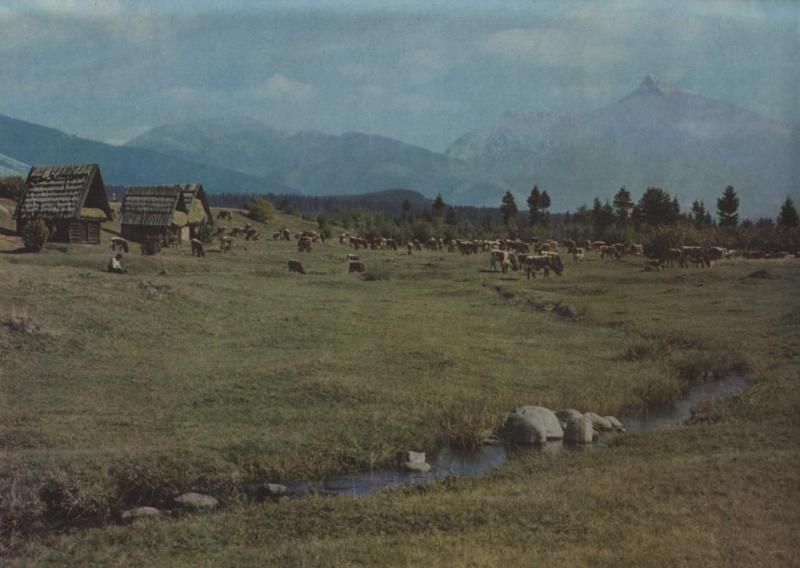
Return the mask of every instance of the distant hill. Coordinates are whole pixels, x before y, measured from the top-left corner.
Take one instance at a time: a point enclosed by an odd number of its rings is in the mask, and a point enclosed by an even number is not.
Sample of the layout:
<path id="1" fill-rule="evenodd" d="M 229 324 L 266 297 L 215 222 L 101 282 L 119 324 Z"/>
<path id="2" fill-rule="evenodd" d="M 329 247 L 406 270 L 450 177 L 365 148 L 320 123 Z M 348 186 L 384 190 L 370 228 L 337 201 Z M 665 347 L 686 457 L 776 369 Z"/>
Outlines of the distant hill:
<path id="1" fill-rule="evenodd" d="M 678 197 L 685 208 L 695 199 L 702 199 L 712 210 L 720 193 L 730 184 L 736 187 L 741 199 L 740 210 L 752 216 L 774 215 L 787 195 L 797 196 L 800 189 L 800 137 L 798 127 L 769 119 L 750 111 L 685 90 L 663 86 L 653 76 L 647 76 L 636 90 L 612 105 L 588 112 L 546 113 L 507 113 L 495 122 L 461 137 L 447 149 L 446 155 L 500 176 L 524 199 L 535 182 L 552 195 L 554 210 L 563 210 L 591 200 L 594 196 L 609 197 L 623 184 L 637 196 L 648 186 L 660 186 Z"/>
<path id="2" fill-rule="evenodd" d="M 313 131 L 287 132 L 277 130 L 253 120 L 233 119 L 200 121 L 161 126 L 133 139 L 126 144 L 130 147 L 144 148 L 189 160 L 231 168 L 253 175 L 265 176 L 297 189 L 308 195 L 349 195 L 369 193 L 400 187 L 412 189 L 431 198 L 441 192 L 445 198 L 454 202 L 497 201 L 506 189 L 498 179 L 481 174 L 459 160 L 389 138 L 352 132 L 337 136 Z"/>
<path id="3" fill-rule="evenodd" d="M 404 189 L 394 189 L 364 194 L 318 196 L 269 194 L 263 195 L 279 207 L 296 209 L 304 214 L 316 214 L 326 212 L 332 213 L 343 210 L 368 209 L 391 216 L 398 216 L 402 211 L 402 206 L 405 201 L 409 202 L 412 211 L 429 210 L 434 200 L 428 198 L 417 192 Z M 254 195 L 242 194 L 222 193 L 209 195 L 209 199 L 212 206 L 235 208 L 242 208 L 247 200 Z"/>
<path id="4" fill-rule="evenodd" d="M 144 149 L 114 146 L 73 136 L 54 129 L 0 115 L 0 153 L 13 157 L 14 161 L 36 164 L 99 163 L 105 182 L 120 185 L 138 185 L 164 183 L 202 182 L 209 191 L 239 191 L 293 193 L 295 189 L 261 176 L 255 176 L 229 169 L 197 162 Z"/>
<path id="5" fill-rule="evenodd" d="M 0 177 L 11 176 L 27 176 L 30 166 L 0 153 Z"/>

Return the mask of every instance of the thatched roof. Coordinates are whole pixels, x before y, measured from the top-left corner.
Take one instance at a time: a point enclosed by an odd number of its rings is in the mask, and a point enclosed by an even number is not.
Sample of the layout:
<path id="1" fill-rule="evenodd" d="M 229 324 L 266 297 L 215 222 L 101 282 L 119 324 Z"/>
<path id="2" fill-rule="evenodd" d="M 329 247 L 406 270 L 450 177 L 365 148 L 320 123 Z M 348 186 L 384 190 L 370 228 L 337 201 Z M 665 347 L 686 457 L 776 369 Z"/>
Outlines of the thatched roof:
<path id="1" fill-rule="evenodd" d="M 81 209 L 94 209 L 102 211 L 105 220 L 111 220 L 111 210 L 107 200 L 99 167 L 94 164 L 84 165 L 37 166 L 32 167 L 28 175 L 25 188 L 17 207 L 16 216 L 20 219 L 28 219 L 38 216 L 48 220 L 81 219 Z"/>
<path id="2" fill-rule="evenodd" d="M 121 225 L 154 226 L 166 227 L 173 224 L 173 213 L 177 211 L 187 213 L 187 210 L 183 196 L 182 186 L 155 186 L 151 187 L 128 187 L 121 209 Z"/>
<path id="3" fill-rule="evenodd" d="M 213 218 L 211 213 L 209 204 L 203 188 L 202 184 L 185 184 L 178 186 L 182 189 L 183 196 L 189 216 L 188 223 L 198 223 L 204 220 L 209 222 L 213 222 Z"/>

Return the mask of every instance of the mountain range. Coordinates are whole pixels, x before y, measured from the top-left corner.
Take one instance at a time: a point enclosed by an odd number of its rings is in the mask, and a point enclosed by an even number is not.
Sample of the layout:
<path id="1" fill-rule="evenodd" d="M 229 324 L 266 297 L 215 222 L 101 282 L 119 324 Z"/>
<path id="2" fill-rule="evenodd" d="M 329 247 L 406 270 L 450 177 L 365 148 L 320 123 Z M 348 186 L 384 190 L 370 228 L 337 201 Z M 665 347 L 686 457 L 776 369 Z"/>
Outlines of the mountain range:
<path id="1" fill-rule="evenodd" d="M 503 180 L 519 192 L 536 183 L 551 194 L 555 211 L 570 208 L 595 196 L 610 197 L 619 186 L 626 185 L 636 195 L 651 185 L 660 187 L 677 196 L 686 207 L 695 199 L 703 200 L 713 210 L 717 198 L 727 185 L 734 185 L 740 195 L 742 211 L 752 215 L 774 215 L 787 195 L 797 195 L 800 170 L 800 126 L 778 122 L 728 103 L 708 98 L 691 91 L 663 86 L 652 75 L 646 76 L 635 91 L 609 106 L 586 112 L 549 113 L 507 113 L 495 122 L 461 137 L 446 150 L 446 155 L 472 164 L 485 171 L 501 175 Z"/>
<path id="2" fill-rule="evenodd" d="M 123 185 L 201 181 L 210 193 L 227 191 L 317 195 L 351 195 L 404 187 L 432 197 L 441 192 L 449 203 L 496 206 L 507 188 L 516 194 L 521 209 L 534 182 L 551 195 L 554 211 L 572 209 L 597 197 L 610 198 L 619 187 L 626 184 L 636 198 L 647 186 L 658 186 L 677 196 L 685 208 L 698 198 L 713 210 L 716 198 L 727 185 L 734 185 L 741 196 L 741 212 L 748 216 L 773 215 L 787 195 L 797 197 L 800 174 L 800 126 L 779 122 L 739 107 L 686 90 L 661 85 L 653 76 L 646 76 L 635 90 L 606 107 L 585 111 L 554 113 L 507 112 L 487 125 L 459 137 L 442 154 L 382 136 L 352 132 L 338 135 L 314 131 L 286 132 L 251 119 L 208 119 L 155 127 L 120 147 L 84 139 L 42 126 L 0 115 L 0 173 L 24 170 L 27 164 L 99 162 L 106 182 Z"/>

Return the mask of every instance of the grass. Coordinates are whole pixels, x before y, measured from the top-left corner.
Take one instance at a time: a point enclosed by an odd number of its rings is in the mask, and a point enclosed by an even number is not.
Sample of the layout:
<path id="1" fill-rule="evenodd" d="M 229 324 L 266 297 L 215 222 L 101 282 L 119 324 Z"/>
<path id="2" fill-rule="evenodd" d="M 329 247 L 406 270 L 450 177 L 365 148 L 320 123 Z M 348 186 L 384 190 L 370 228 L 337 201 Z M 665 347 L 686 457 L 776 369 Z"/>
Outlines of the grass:
<path id="1" fill-rule="evenodd" d="M 797 501 L 797 363 L 800 266 L 794 260 L 721 262 L 711 270 L 641 271 L 640 261 L 602 262 L 592 256 L 558 276 L 527 282 L 522 273 L 487 273 L 484 258 L 437 252 L 360 251 L 368 275 L 347 274 L 346 248 L 331 241 L 300 257 L 293 242 L 263 240 L 199 260 L 173 248 L 157 256 L 125 255 L 129 275 L 106 275 L 108 233 L 105 247 L 50 246 L 40 255 L 0 254 L 0 322 L 23 314 L 28 326 L 47 332 L 28 335 L 0 325 L 0 517 L 11 540 L 0 547 L 0 555 L 33 564 L 409 564 L 427 560 L 435 565 L 566 564 L 716 565 L 791 564 L 796 556 L 797 511 L 784 504 Z M 318 498 L 261 505 L 239 504 L 238 483 L 258 475 L 279 482 L 374 468 L 390 462 L 399 449 L 432 450 L 441 444 L 471 447 L 509 411 L 522 404 L 569 407 L 606 414 L 635 413 L 681 396 L 689 384 L 743 369 L 754 382 L 743 396 L 705 405 L 706 422 L 686 429 L 625 437 L 610 450 L 561 456 L 525 455 L 485 479 L 452 481 L 421 489 L 397 491 L 365 500 Z M 25 531 L 38 521 L 108 521 L 132 503 L 160 504 L 189 488 L 218 495 L 228 509 L 218 514 L 30 536 Z M 285 224 L 297 231 L 312 225 L 280 214 L 261 234 Z M 288 273 L 287 259 L 301 258 L 308 274 Z M 779 279 L 745 279 L 763 266 Z M 12 237 L 2 237 L 0 252 L 16 248 Z"/>

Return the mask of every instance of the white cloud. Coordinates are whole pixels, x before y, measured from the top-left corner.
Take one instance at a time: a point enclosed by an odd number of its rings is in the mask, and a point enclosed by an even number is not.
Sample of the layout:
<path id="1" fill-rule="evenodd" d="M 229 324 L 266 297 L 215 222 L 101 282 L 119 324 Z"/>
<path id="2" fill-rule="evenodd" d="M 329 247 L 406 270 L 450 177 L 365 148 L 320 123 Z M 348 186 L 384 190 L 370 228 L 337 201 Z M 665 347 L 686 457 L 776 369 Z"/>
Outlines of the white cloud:
<path id="1" fill-rule="evenodd" d="M 536 64 L 561 67 L 605 67 L 627 61 L 630 57 L 621 46 L 602 38 L 594 38 L 578 30 L 571 30 L 551 28 L 516 28 L 496 32 L 484 38 L 480 44 L 483 49 L 491 53 L 511 58 L 524 60 Z"/>
<path id="2" fill-rule="evenodd" d="M 302 101 L 312 99 L 315 94 L 315 90 L 313 86 L 307 83 L 291 79 L 281 74 L 274 74 L 264 82 L 250 89 L 250 95 L 256 98 L 265 98 L 295 101 Z"/>

